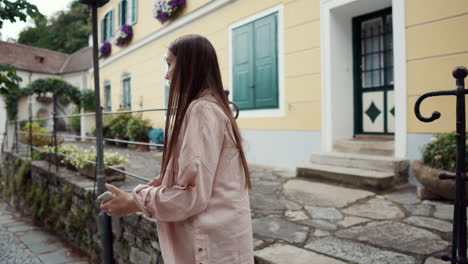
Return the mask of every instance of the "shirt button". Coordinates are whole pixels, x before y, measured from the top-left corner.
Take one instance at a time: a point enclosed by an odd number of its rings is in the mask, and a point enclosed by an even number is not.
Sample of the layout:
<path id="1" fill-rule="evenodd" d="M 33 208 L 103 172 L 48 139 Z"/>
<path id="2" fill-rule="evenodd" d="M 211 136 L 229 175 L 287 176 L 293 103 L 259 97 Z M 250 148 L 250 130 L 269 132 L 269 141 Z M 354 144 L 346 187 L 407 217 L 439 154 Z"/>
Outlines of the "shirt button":
<path id="1" fill-rule="evenodd" d="M 203 252 L 201 251 L 204 249 L 200 248 L 198 250 L 199 252 Z"/>

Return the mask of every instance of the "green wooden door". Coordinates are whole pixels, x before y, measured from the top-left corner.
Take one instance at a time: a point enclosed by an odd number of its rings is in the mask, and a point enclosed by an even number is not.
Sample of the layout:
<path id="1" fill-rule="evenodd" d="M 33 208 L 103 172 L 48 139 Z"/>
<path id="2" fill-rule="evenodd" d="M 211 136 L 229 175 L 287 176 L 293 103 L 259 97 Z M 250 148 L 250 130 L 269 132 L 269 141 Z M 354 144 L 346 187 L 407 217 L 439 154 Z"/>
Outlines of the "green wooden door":
<path id="1" fill-rule="evenodd" d="M 278 51 L 277 42 L 277 13 L 274 13 L 233 30 L 233 79 L 234 89 L 233 93 L 234 101 L 242 110 L 253 109 L 269 109 L 278 107 L 278 68 L 277 55 Z"/>
<path id="2" fill-rule="evenodd" d="M 362 16 L 353 19 L 354 78 L 355 128 L 355 134 L 394 134 L 395 111 L 394 100 L 393 51 L 392 17 L 391 8 L 389 8 Z"/>

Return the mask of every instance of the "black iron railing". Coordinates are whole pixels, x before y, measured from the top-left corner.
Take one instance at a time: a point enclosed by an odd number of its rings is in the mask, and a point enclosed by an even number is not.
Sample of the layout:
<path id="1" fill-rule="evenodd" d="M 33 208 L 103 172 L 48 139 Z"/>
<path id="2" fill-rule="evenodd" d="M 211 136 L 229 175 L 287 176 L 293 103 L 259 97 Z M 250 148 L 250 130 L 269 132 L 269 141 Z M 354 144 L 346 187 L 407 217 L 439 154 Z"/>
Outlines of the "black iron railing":
<path id="1" fill-rule="evenodd" d="M 455 68 L 452 73 L 456 81 L 456 89 L 452 90 L 448 90 L 431 92 L 426 93 L 419 97 L 415 105 L 414 111 L 418 119 L 424 122 L 431 122 L 441 117 L 440 112 L 434 111 L 430 117 L 423 117 L 420 112 L 420 106 L 423 100 L 429 97 L 451 95 L 456 96 L 456 149 L 457 153 L 456 158 L 456 175 L 442 173 L 438 176 L 442 180 L 456 180 L 455 188 L 456 195 L 454 205 L 453 229 L 452 240 L 452 251 L 451 255 L 444 253 L 440 258 L 445 261 L 451 261 L 452 264 L 467 264 L 467 226 L 466 219 L 467 217 L 465 192 L 466 170 L 464 162 L 465 162 L 466 135 L 465 96 L 468 92 L 465 88 L 464 80 L 468 73 L 465 67 L 461 66 Z"/>

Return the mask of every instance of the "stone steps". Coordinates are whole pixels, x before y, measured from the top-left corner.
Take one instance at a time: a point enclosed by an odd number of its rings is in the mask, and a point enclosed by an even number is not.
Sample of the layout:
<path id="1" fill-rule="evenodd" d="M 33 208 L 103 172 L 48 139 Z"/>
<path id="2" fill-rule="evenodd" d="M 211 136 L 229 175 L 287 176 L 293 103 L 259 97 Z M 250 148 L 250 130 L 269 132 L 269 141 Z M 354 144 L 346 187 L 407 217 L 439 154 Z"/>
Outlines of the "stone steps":
<path id="1" fill-rule="evenodd" d="M 339 140 L 334 143 L 333 148 L 334 151 L 338 152 L 355 153 L 373 155 L 390 156 L 394 156 L 394 141 L 392 140 L 381 141 L 375 140 Z"/>
<path id="2" fill-rule="evenodd" d="M 399 158 L 387 156 L 373 155 L 353 153 L 337 152 L 326 152 L 322 153 L 313 153 L 311 156 L 311 163 L 332 166 L 354 168 L 369 170 L 384 171 L 393 172 L 397 175 L 404 174 L 408 169 L 409 164 L 407 160 Z"/>
<path id="3" fill-rule="evenodd" d="M 333 148 L 334 152 L 313 153 L 309 163 L 297 168 L 297 176 L 306 178 L 311 180 L 315 180 L 341 184 L 347 186 L 375 190 L 381 190 L 393 188 L 395 185 L 407 182 L 409 164 L 407 160 L 394 157 L 394 141 L 386 137 L 370 136 L 347 140 L 339 140 L 334 143 Z"/>
<path id="4" fill-rule="evenodd" d="M 297 168 L 297 176 L 313 180 L 337 183 L 353 187 L 376 190 L 381 190 L 394 187 L 398 182 L 398 177 L 396 177 L 395 173 L 391 171 L 380 171 L 365 169 L 334 166 L 311 163 Z"/>

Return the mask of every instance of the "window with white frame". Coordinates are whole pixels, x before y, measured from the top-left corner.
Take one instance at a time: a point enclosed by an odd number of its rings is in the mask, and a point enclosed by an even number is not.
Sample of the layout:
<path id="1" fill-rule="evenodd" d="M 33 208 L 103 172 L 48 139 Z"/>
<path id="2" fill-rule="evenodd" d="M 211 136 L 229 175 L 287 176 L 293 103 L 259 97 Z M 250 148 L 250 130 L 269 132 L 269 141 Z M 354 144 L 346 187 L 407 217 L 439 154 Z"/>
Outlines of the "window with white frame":
<path id="1" fill-rule="evenodd" d="M 128 75 L 122 78 L 122 89 L 123 87 L 122 94 L 122 103 L 121 108 L 126 109 L 131 109 L 131 77 L 132 76 Z"/>
<path id="2" fill-rule="evenodd" d="M 112 107 L 111 106 L 111 86 L 110 82 L 105 82 L 104 87 L 104 109 L 108 111 L 110 111 Z"/>
<path id="3" fill-rule="evenodd" d="M 104 17 L 101 21 L 101 42 L 108 41 L 111 39 L 114 29 L 113 27 L 114 23 L 113 24 L 114 18 L 113 20 L 114 14 L 114 9 L 112 9 L 106 13 Z"/>
<path id="4" fill-rule="evenodd" d="M 130 25 L 132 25 L 136 23 L 137 19 L 137 0 L 120 0 L 119 4 L 118 25 L 121 26 L 125 24 Z"/>

